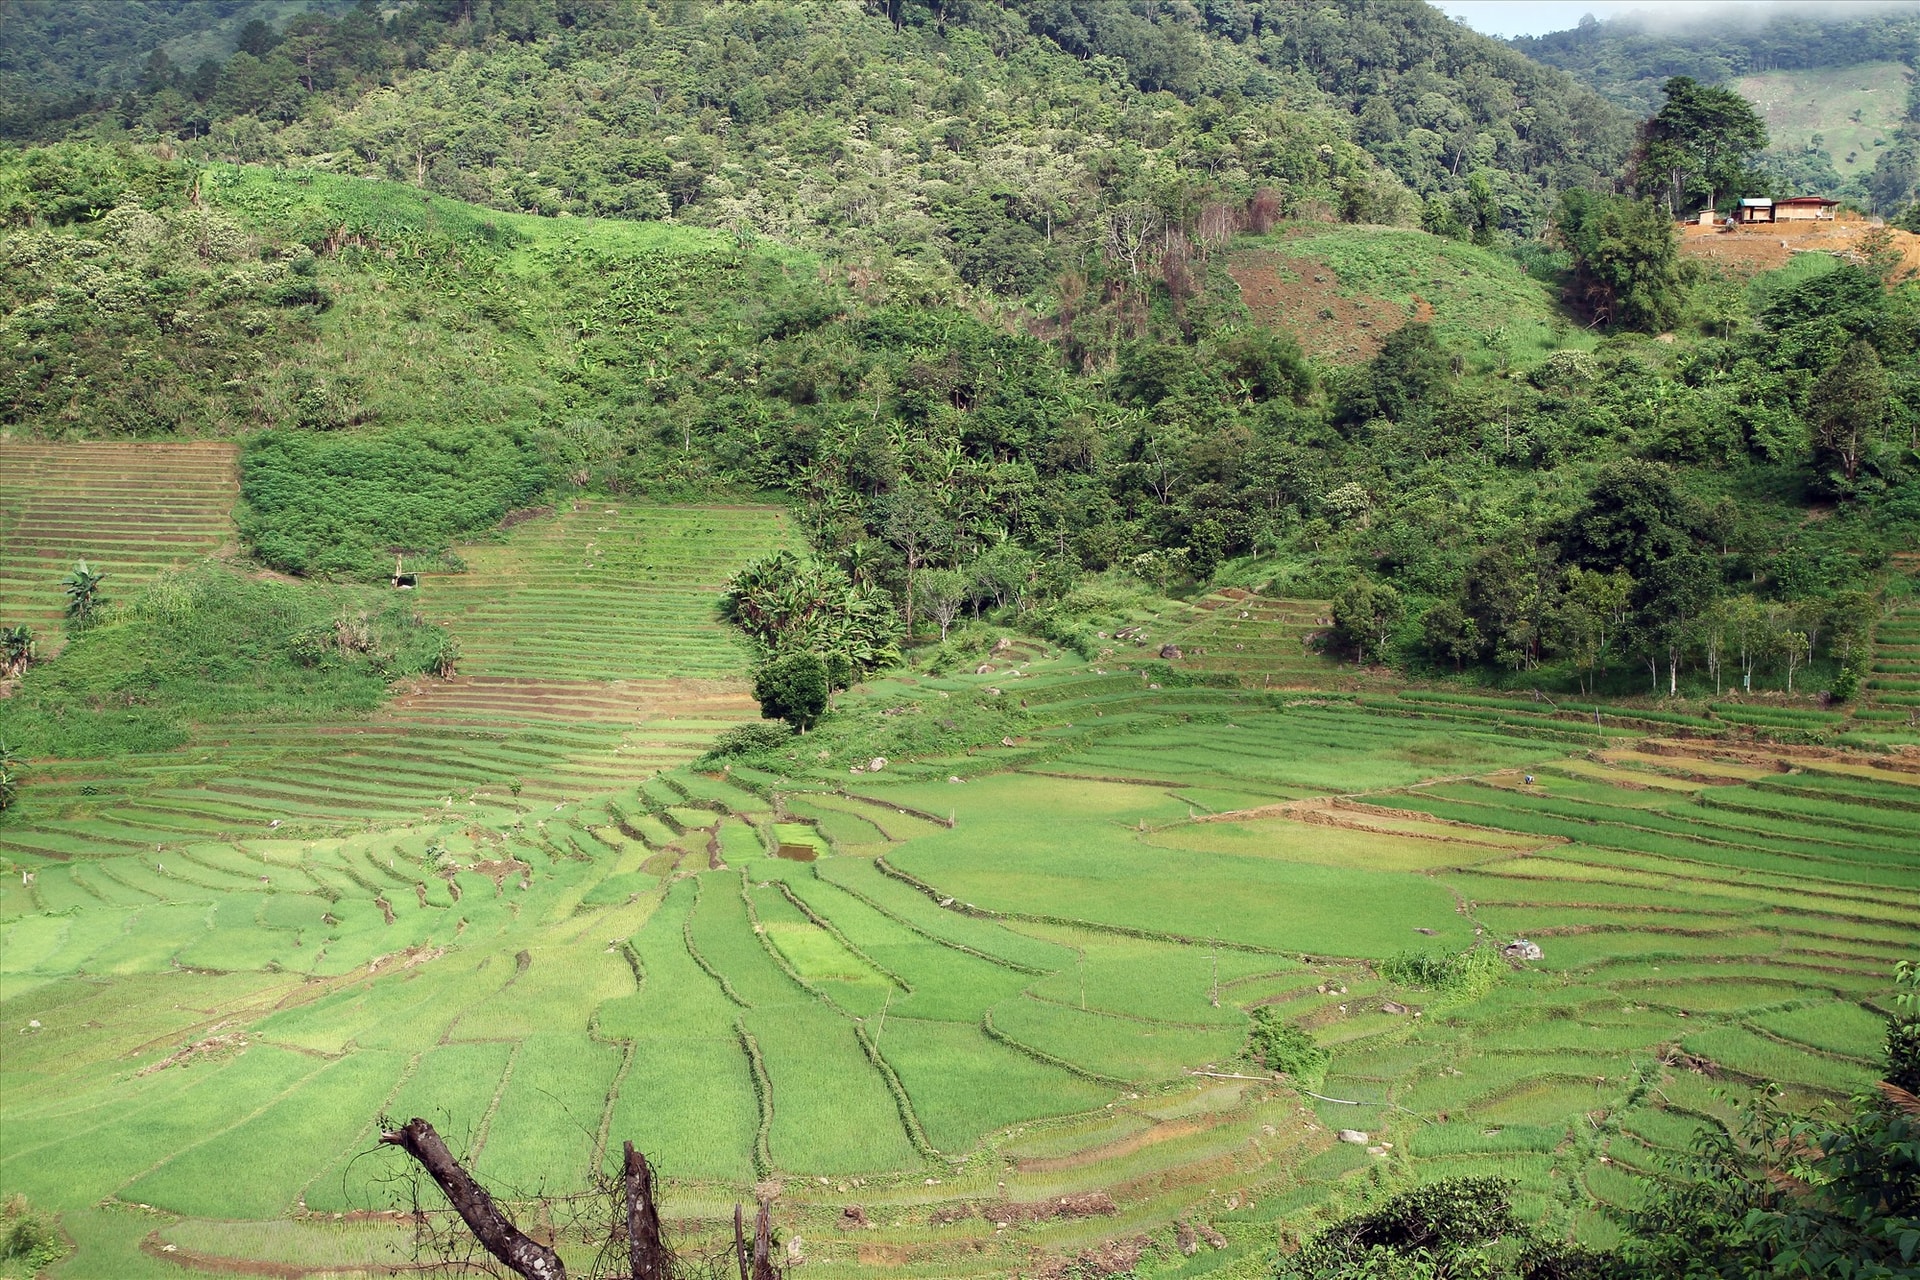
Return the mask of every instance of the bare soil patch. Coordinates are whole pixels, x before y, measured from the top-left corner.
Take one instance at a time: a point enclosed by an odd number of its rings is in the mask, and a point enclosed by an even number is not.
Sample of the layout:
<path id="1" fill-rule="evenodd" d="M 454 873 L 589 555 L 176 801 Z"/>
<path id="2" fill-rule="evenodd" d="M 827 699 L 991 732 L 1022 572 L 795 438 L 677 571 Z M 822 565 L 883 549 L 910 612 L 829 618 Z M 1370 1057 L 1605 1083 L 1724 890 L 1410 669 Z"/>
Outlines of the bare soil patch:
<path id="1" fill-rule="evenodd" d="M 1291 334 L 1309 356 L 1340 361 L 1368 360 L 1377 353 L 1385 337 L 1415 318 L 1431 319 L 1433 307 L 1418 297 L 1411 312 L 1406 305 L 1366 294 L 1343 294 L 1333 269 L 1309 257 L 1285 257 L 1257 250 L 1236 254 L 1225 265 L 1250 312 L 1262 323 Z"/>

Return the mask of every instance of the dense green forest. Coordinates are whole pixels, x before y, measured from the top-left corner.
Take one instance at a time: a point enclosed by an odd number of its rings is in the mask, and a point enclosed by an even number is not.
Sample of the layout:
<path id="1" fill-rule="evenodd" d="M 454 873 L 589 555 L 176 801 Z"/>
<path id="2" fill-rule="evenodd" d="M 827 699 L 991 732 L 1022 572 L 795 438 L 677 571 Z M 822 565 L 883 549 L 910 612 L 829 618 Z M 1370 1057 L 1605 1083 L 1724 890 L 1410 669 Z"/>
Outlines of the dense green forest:
<path id="1" fill-rule="evenodd" d="M 1112 240 L 1164 235 L 1212 203 L 1270 191 L 1274 212 L 1374 222 L 1415 221 L 1425 197 L 1468 200 L 1477 173 L 1503 226 L 1536 232 L 1557 188 L 1598 181 L 1618 169 L 1630 139 L 1630 119 L 1578 84 L 1417 4 L 1356 4 L 1342 11 L 1238 4 L 1199 9 L 1092 2 L 1050 5 L 730 6 L 434 0 L 388 13 L 369 7 L 301 14 L 276 29 L 258 28 L 230 58 L 183 66 L 159 50 L 118 94 L 39 97 L 13 86 L 3 118 L 12 137 L 43 140 L 74 134 L 155 144 L 196 159 L 297 165 L 400 180 L 492 207 L 538 213 L 676 219 L 856 257 L 903 294 L 952 277 L 1014 296 L 1031 292 Z M 16 46 L 49 41 L 59 7 L 21 10 Z"/>
<path id="2" fill-rule="evenodd" d="M 963 306 L 863 303 L 854 284 L 806 258 L 686 229 L 634 227 L 630 245 L 560 221 L 496 215 L 339 178 L 218 168 L 70 144 L 19 155 L 6 171 L 8 341 L 0 351 L 10 418 L 53 436 L 247 431 L 241 530 L 265 562 L 296 573 L 377 577 L 394 546 L 433 555 L 554 485 L 620 491 L 784 490 L 806 510 L 820 552 L 926 615 L 929 570 L 967 607 L 1044 617 L 1080 574 L 1125 568 L 1165 589 L 1220 576 L 1283 593 L 1341 596 L 1340 635 L 1354 656 L 1614 688 L 1782 686 L 1809 662 L 1839 691 L 1890 553 L 1912 545 L 1920 497 L 1912 481 L 1920 290 L 1825 256 L 1746 285 L 1671 269 L 1646 320 L 1681 325 L 1672 342 L 1633 332 L 1623 303 L 1614 334 L 1518 368 L 1499 336 L 1407 323 L 1363 363 L 1308 362 L 1287 336 L 1250 322 L 1218 255 L 1195 255 L 1182 290 L 1117 258 L 1092 262 L 1084 312 L 998 316 Z M 1564 218 L 1584 270 L 1605 273 L 1610 235 L 1671 240 L 1664 219 L 1608 221 L 1646 206 L 1607 196 Z M 1480 269 L 1527 281 L 1520 265 L 1485 252 Z"/>

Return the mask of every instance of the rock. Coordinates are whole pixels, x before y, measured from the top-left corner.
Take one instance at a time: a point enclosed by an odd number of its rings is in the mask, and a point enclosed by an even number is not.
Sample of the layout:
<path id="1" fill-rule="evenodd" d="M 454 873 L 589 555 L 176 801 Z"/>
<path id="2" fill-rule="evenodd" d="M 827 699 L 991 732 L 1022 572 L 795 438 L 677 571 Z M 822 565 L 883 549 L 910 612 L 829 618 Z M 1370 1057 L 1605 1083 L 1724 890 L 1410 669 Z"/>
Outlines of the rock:
<path id="1" fill-rule="evenodd" d="M 991 673 L 994 669 L 990 663 L 983 662 L 974 668 L 974 675 Z"/>
<path id="2" fill-rule="evenodd" d="M 1163 659 L 1179 659 L 1183 656 L 1182 651 L 1179 647 L 1171 643 L 1167 643 L 1162 645 L 1159 651 L 1159 657 Z"/>
<path id="3" fill-rule="evenodd" d="M 1502 955 L 1510 960 L 1535 961 L 1543 959 L 1543 951 L 1537 944 L 1524 938 L 1517 938 L 1502 948 Z"/>
<path id="4" fill-rule="evenodd" d="M 1014 747 L 1016 744 L 1014 740 L 1010 737 L 1003 737 L 1000 744 L 1004 747 Z"/>
<path id="5" fill-rule="evenodd" d="M 790 1267 L 804 1264 L 805 1258 L 803 1248 L 802 1237 L 796 1234 L 788 1238 L 786 1245 L 787 1260 Z"/>
<path id="6" fill-rule="evenodd" d="M 1369 1135 L 1365 1132 L 1352 1129 L 1341 1129 L 1338 1135 L 1340 1141 L 1352 1144 L 1366 1146 L 1369 1140 Z"/>
<path id="7" fill-rule="evenodd" d="M 1193 1257 L 1199 1252 L 1200 1242 L 1197 1235 L 1188 1223 L 1183 1220 L 1176 1223 L 1176 1245 L 1182 1256 Z"/>
<path id="8" fill-rule="evenodd" d="M 888 762 L 886 758 L 882 757 L 874 757 L 869 761 L 868 768 L 868 772 L 880 772 L 885 768 Z"/>
<path id="9" fill-rule="evenodd" d="M 866 1215 L 862 1206 L 855 1204 L 845 1206 L 840 1216 L 840 1224 L 843 1229 L 870 1229 L 873 1225 Z"/>
<path id="10" fill-rule="evenodd" d="M 1366 1148 L 1368 1155 L 1379 1157 L 1386 1155 L 1386 1148 L 1380 1145 L 1371 1145 Z"/>
<path id="11" fill-rule="evenodd" d="M 1414 931 L 1426 936 L 1436 936 L 1437 932 L 1435 929 L 1423 927 L 1416 927 Z"/>
<path id="12" fill-rule="evenodd" d="M 1393 1001 L 1386 1001 L 1382 1007 L 1382 1011 L 1389 1014 L 1398 1015 L 1403 1015 L 1410 1012 L 1409 1007 Z"/>
<path id="13" fill-rule="evenodd" d="M 1011 638 L 1003 636 L 996 643 L 994 649 L 996 653 L 1003 652 L 1011 649 L 1013 645 Z"/>

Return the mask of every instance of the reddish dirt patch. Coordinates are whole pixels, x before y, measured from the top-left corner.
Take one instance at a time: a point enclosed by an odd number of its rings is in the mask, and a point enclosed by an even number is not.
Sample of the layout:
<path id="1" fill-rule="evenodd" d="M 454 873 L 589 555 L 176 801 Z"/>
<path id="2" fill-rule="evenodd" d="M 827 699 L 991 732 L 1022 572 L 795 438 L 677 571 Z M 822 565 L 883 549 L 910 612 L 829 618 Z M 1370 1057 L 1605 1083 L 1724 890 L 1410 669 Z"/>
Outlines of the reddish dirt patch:
<path id="1" fill-rule="evenodd" d="M 1432 307 L 1418 298 L 1410 316 L 1408 306 L 1365 294 L 1344 295 L 1331 268 L 1308 257 L 1283 257 L 1269 252 L 1251 251 L 1230 257 L 1226 267 L 1250 312 L 1262 323 L 1292 335 L 1309 356 L 1346 362 L 1367 360 L 1377 353 L 1385 337 L 1405 325 L 1410 318 L 1431 319 Z"/>
<path id="2" fill-rule="evenodd" d="M 1680 250 L 1685 257 L 1718 265 L 1735 274 L 1752 274 L 1785 266 L 1797 252 L 1857 253 L 1860 239 L 1874 228 L 1863 220 L 1837 220 L 1829 221 L 1802 221 L 1732 228 L 1682 225 Z M 1892 231 L 1893 243 L 1902 255 L 1896 276 L 1909 271 L 1920 277 L 1920 236 L 1896 229 Z"/>

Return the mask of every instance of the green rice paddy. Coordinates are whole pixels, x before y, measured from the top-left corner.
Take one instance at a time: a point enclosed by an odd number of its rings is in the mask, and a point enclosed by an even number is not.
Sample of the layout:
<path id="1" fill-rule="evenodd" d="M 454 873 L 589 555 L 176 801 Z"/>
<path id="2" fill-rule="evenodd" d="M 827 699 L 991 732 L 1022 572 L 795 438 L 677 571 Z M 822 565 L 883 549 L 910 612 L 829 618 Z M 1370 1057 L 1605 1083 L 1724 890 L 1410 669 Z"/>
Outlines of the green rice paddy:
<path id="1" fill-rule="evenodd" d="M 779 512 L 593 500 L 464 552 L 473 573 L 425 580 L 418 601 L 460 635 L 469 665 L 457 679 L 405 692 L 368 720 L 242 735 L 208 724 L 179 752 L 42 768 L 0 834 L 12 870 L 0 895 L 0 1187 L 58 1211 L 78 1250 L 62 1275 L 144 1274 L 146 1235 L 230 1263 L 367 1271 L 394 1245 L 391 1222 L 334 1216 L 398 1207 L 394 1154 L 374 1142 L 380 1115 L 425 1115 L 506 1195 L 577 1192 L 632 1139 L 667 1175 L 671 1215 L 717 1221 L 758 1184 L 780 1186 L 775 1215 L 815 1262 L 884 1274 L 991 1275 L 1127 1230 L 1170 1240 L 1175 1217 L 1204 1218 L 1231 1242 L 1189 1260 L 1163 1249 L 1157 1274 L 1235 1274 L 1363 1181 L 1496 1171 L 1521 1181 L 1520 1207 L 1553 1230 L 1604 1242 L 1640 1171 L 1731 1115 L 1722 1091 L 1778 1082 L 1796 1103 L 1836 1102 L 1871 1080 L 1891 968 L 1920 934 L 1920 777 L 1898 757 L 1758 743 L 1717 705 L 1689 724 L 1459 695 L 1300 692 L 1331 674 L 1298 643 L 1317 607 L 1226 595 L 1193 610 L 1181 640 L 1232 683 L 1165 688 L 1124 651 L 1084 662 L 1028 642 L 995 673 L 894 677 L 847 696 L 932 715 L 1018 695 L 1017 733 L 863 767 L 885 744 L 823 735 L 760 767 L 697 775 L 685 764 L 720 727 L 752 713 L 737 684 L 742 653 L 711 618 L 713 589 L 742 554 L 792 537 Z M 1439 955 L 1522 937 L 1543 948 L 1477 996 L 1389 984 L 1379 962 L 1408 951 Z M 1268 1005 L 1332 1054 L 1311 1097 L 1250 1054 L 1248 1009 Z M 1117 1217 L 993 1226 L 970 1205 L 1111 1194 Z M 851 1202 L 876 1225 L 846 1226 Z"/>

